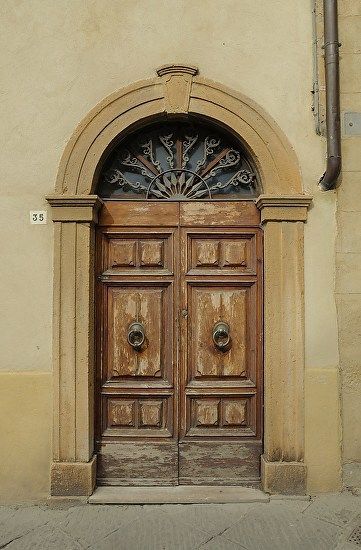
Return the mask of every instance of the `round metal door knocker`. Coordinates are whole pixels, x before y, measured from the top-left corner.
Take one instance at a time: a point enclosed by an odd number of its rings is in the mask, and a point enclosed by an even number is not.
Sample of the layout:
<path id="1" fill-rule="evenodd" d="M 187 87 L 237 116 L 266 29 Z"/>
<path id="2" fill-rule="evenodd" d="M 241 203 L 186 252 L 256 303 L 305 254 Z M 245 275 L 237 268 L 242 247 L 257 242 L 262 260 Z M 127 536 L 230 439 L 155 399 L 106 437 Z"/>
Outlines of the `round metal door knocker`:
<path id="1" fill-rule="evenodd" d="M 145 341 L 145 330 L 143 325 L 139 322 L 134 322 L 129 325 L 127 338 L 128 342 L 133 348 L 136 351 L 140 351 Z"/>
<path id="2" fill-rule="evenodd" d="M 225 352 L 229 350 L 231 341 L 230 336 L 230 328 L 227 323 L 220 321 L 222 322 L 217 322 L 214 326 L 212 336 L 213 342 L 215 347 L 220 351 Z"/>

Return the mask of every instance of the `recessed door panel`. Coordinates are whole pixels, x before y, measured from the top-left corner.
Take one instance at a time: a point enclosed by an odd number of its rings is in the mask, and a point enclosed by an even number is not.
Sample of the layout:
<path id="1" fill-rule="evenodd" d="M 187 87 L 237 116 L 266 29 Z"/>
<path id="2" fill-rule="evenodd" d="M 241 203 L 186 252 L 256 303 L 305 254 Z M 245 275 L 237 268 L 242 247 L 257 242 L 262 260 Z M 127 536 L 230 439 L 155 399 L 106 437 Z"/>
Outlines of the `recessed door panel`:
<path id="1" fill-rule="evenodd" d="M 152 395 L 148 392 L 147 395 L 137 395 L 133 394 L 125 395 L 103 395 L 103 435 L 108 436 L 131 437 L 137 438 L 144 437 L 168 437 L 172 435 L 173 431 L 173 399 L 171 396 L 157 395 Z"/>
<path id="2" fill-rule="evenodd" d="M 256 435 L 256 399 L 254 395 L 237 395 L 235 396 L 218 394 L 217 396 L 207 395 L 187 396 L 187 429 L 186 436 L 209 437 L 247 437 Z"/>
<path id="3" fill-rule="evenodd" d="M 158 275 L 171 275 L 173 272 L 173 233 L 169 232 L 125 232 L 115 232 L 111 230 L 103 233 L 104 239 L 103 276 L 130 275 L 130 276 L 147 274 Z"/>
<path id="4" fill-rule="evenodd" d="M 171 297 L 171 284 L 158 286 L 151 283 L 148 285 L 136 285 L 108 286 L 107 360 L 107 380 L 118 378 L 165 378 L 172 368 L 172 349 L 170 344 L 172 340 Z M 140 349 L 131 344 L 131 331 L 133 323 L 139 323 L 144 328 L 144 341 Z"/>
<path id="5" fill-rule="evenodd" d="M 233 275 L 256 274 L 256 238 L 255 234 L 251 232 L 247 232 L 240 234 L 226 232 L 221 234 L 211 233 L 206 236 L 199 234 L 188 233 L 188 275 L 195 275 L 208 274 L 217 275 Z"/>
<path id="6" fill-rule="evenodd" d="M 188 330 L 189 335 L 188 342 L 189 355 L 188 366 L 190 373 L 190 381 L 199 379 L 212 378 L 220 379 L 234 377 L 247 378 L 248 309 L 250 301 L 248 296 L 250 287 L 237 284 L 227 285 L 216 285 L 203 283 L 188 283 L 189 314 L 192 320 Z M 229 330 L 229 343 L 224 347 L 217 347 L 217 324 L 225 322 Z"/>

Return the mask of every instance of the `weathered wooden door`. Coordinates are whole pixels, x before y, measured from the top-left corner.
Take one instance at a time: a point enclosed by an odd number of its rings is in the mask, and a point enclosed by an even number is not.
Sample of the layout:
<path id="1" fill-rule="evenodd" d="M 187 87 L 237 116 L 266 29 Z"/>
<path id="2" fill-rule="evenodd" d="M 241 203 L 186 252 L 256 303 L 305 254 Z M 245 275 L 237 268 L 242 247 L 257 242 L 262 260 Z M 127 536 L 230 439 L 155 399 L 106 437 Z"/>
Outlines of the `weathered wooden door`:
<path id="1" fill-rule="evenodd" d="M 106 202 L 101 212 L 97 238 L 97 392 L 98 408 L 97 419 L 98 483 L 118 485 L 233 484 L 256 483 L 259 478 L 259 460 L 261 452 L 262 422 L 262 240 L 258 211 L 252 201 L 198 201 L 191 202 L 133 201 Z"/>

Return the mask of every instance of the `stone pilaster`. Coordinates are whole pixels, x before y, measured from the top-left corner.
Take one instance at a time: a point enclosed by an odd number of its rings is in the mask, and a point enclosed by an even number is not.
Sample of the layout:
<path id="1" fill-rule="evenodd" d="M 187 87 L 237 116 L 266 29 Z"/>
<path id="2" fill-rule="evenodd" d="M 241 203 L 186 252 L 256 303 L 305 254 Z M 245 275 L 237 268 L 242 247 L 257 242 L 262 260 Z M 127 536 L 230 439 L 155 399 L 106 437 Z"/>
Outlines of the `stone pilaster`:
<path id="1" fill-rule="evenodd" d="M 94 421 L 94 301 L 93 296 L 94 260 L 94 224 L 97 220 L 97 213 L 101 203 L 98 196 L 59 196 L 46 198 L 52 207 L 52 215 L 55 226 L 54 275 L 54 330 L 53 349 L 54 379 L 53 462 L 51 470 L 51 495 L 90 495 L 95 482 L 94 431 L 93 427 Z"/>
<path id="2" fill-rule="evenodd" d="M 306 467 L 304 463 L 304 246 L 303 241 L 304 227 L 311 198 L 306 196 L 262 196 L 256 202 L 261 211 L 261 218 L 264 229 L 264 322 L 265 328 L 264 343 L 264 377 L 265 391 L 264 416 L 265 420 L 264 453 L 262 460 L 262 481 L 264 490 L 271 493 L 304 494 L 306 489 Z"/>

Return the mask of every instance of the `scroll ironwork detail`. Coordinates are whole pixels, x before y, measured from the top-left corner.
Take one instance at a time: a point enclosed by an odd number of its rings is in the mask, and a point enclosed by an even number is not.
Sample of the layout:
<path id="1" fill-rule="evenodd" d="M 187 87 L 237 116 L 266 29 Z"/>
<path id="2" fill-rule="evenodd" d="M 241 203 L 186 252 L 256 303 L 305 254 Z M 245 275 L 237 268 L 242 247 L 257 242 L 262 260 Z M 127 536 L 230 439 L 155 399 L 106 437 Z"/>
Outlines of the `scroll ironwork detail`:
<path id="1" fill-rule="evenodd" d="M 253 197 L 259 194 L 259 183 L 257 174 L 243 148 L 230 136 L 211 126 L 200 124 L 167 123 L 162 125 L 154 125 L 125 139 L 115 148 L 106 161 L 100 174 L 98 193 L 102 198 L 119 199 L 137 199 L 190 200 L 220 198 L 230 195 L 236 198 Z"/>

